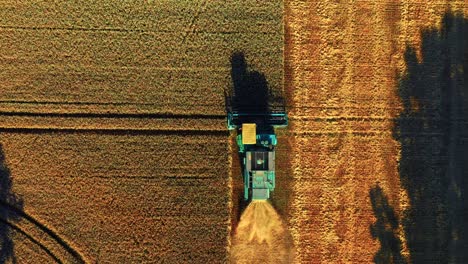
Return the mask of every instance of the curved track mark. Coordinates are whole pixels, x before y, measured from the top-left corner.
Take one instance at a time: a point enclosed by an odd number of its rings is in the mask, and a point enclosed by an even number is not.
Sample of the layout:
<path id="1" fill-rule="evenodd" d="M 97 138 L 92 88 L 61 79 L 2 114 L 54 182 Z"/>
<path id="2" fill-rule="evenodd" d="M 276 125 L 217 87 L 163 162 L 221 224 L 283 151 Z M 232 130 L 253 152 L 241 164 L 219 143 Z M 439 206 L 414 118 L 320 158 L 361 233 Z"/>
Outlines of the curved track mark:
<path id="1" fill-rule="evenodd" d="M 20 233 L 30 240 L 32 242 L 38 246 L 44 251 L 52 258 L 58 263 L 64 263 L 54 254 L 45 246 L 42 243 L 22 229 L 14 224 L 1 218 L 0 217 L 0 222 L 2 222 L 9 226 L 14 230 Z"/>
<path id="2" fill-rule="evenodd" d="M 0 201 L 0 206 L 2 206 L 6 209 L 11 211 L 18 216 L 23 220 L 30 222 L 33 226 L 37 227 L 40 231 L 44 233 L 48 236 L 62 248 L 78 263 L 86 263 L 82 255 L 69 244 L 53 231 L 47 227 L 31 216 L 20 210 L 8 204 L 3 201 Z M 7 222 L 7 224 L 11 226 L 16 230 L 21 228 L 17 226 L 13 227 L 13 224 L 1 219 L 3 222 Z M 19 231 L 25 234 L 28 238 L 32 237 L 28 235 L 23 231 Z M 34 239 L 33 242 L 36 241 L 40 244 L 41 243 Z M 41 248 L 46 248 L 42 244 Z M 51 253 L 49 249 L 45 251 Z M 22 224 L 19 220 L 18 225 Z"/>

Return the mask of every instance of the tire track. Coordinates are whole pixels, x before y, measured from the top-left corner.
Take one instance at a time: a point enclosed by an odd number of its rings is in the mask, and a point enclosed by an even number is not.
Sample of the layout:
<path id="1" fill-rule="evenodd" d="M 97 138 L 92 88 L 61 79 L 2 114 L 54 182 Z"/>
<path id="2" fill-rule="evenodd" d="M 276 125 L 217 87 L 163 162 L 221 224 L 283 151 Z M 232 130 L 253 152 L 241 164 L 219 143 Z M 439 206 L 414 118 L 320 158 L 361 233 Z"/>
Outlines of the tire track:
<path id="1" fill-rule="evenodd" d="M 12 223 L 7 221 L 2 218 L 0 218 L 0 222 L 1 222 L 7 225 L 17 232 L 21 233 L 24 236 L 28 239 L 33 243 L 38 246 L 48 255 L 56 262 L 59 263 L 63 263 L 60 259 L 45 246 L 38 241 L 37 239 L 30 235 L 25 231 L 19 227 Z"/>
<path id="2" fill-rule="evenodd" d="M 11 105 L 43 105 L 45 106 L 50 105 L 54 106 L 58 105 L 59 106 L 121 106 L 119 107 L 125 106 L 129 107 L 134 106 L 132 107 L 151 106 L 156 107 L 161 106 L 161 104 L 155 103 L 144 103 L 122 102 L 90 102 L 82 101 L 84 102 L 70 101 L 39 101 L 17 100 L 0 100 L 0 104 Z M 218 104 L 208 103 L 197 103 L 196 105 L 200 107 L 210 107 L 210 108 L 219 106 Z M 179 106 L 179 102 L 164 102 L 164 106 Z M 188 97 L 187 95 L 183 97 Z"/>
<path id="3" fill-rule="evenodd" d="M 36 31 L 40 30 L 45 31 L 71 31 L 94 32 L 106 32 L 129 33 L 169 33 L 174 34 L 179 32 L 176 31 L 166 30 L 162 30 L 152 31 L 140 29 L 135 29 L 113 28 L 96 28 L 74 27 L 49 27 L 43 26 L 39 27 L 29 26 L 16 26 L 4 25 L 0 25 L 0 29 L 24 30 L 32 31 Z"/>
<path id="4" fill-rule="evenodd" d="M 14 111 L 0 111 L 0 131 L 25 132 L 35 131 L 39 133 L 47 131 L 51 132 L 56 131 L 68 133 L 73 131 L 92 132 L 100 131 L 114 134 L 129 133 L 133 134 L 192 135 L 198 135 L 223 134 L 227 133 L 225 126 L 225 115 L 215 114 L 183 114 L 161 113 L 115 113 L 58 112 L 50 111 L 46 112 L 24 111 Z"/>
<path id="5" fill-rule="evenodd" d="M 229 136 L 229 132 L 226 128 L 226 130 L 171 130 L 149 129 L 120 129 L 118 128 L 114 129 L 110 128 L 106 129 L 90 128 L 60 128 L 56 127 L 44 128 L 36 128 L 32 127 L 24 128 L 19 127 L 17 128 L 10 127 L 6 128 L 0 128 L 0 132 L 18 133 L 25 134 L 35 134 L 58 133 L 70 134 L 83 133 L 97 134 L 110 135 L 165 135 L 172 136 L 170 135 L 183 136 Z"/>
<path id="6" fill-rule="evenodd" d="M 50 256 L 59 263 L 65 263 L 57 255 L 55 252 L 58 251 L 64 252 L 69 256 L 63 259 L 73 260 L 73 263 L 86 263 L 84 257 L 66 241 L 53 231 L 28 214 L 8 204 L 3 201 L 0 201 L 0 206 L 7 210 L 12 214 L 16 215 L 21 219 L 13 223 L 0 217 L 0 221 L 5 223 L 17 231 L 24 235 L 34 243 L 38 245 L 42 249 Z M 49 242 L 51 242 L 55 245 L 54 248 L 50 248 L 50 246 L 46 246 L 46 242 L 41 241 L 31 234 L 27 231 L 21 226 L 28 226 L 28 225 L 32 226 L 40 233 L 36 234 L 49 238 Z"/>
<path id="7" fill-rule="evenodd" d="M 224 115 L 198 114 L 170 114 L 148 113 L 86 113 L 64 112 L 60 113 L 50 112 L 32 112 L 10 111 L 0 111 L 0 115 L 7 116 L 18 116 L 41 117 L 53 117 L 76 118 L 136 118 L 143 119 L 141 118 L 154 119 L 210 119 L 221 120 L 227 117 Z"/>

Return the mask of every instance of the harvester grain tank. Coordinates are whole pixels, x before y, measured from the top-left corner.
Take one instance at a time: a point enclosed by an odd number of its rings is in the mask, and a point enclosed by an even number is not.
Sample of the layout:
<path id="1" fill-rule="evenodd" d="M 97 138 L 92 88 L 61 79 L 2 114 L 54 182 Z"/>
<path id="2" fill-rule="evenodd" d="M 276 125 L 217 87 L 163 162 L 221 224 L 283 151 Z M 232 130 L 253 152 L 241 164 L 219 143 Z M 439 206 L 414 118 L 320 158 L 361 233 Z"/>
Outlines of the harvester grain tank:
<path id="1" fill-rule="evenodd" d="M 277 144 L 277 139 L 274 128 L 287 126 L 288 122 L 287 114 L 284 109 L 277 111 L 268 111 L 264 113 L 229 111 L 227 120 L 228 124 L 228 130 L 237 130 L 237 135 L 236 139 L 243 165 L 244 191 L 244 200 L 265 200 L 270 198 L 270 193 L 275 189 L 275 148 Z"/>

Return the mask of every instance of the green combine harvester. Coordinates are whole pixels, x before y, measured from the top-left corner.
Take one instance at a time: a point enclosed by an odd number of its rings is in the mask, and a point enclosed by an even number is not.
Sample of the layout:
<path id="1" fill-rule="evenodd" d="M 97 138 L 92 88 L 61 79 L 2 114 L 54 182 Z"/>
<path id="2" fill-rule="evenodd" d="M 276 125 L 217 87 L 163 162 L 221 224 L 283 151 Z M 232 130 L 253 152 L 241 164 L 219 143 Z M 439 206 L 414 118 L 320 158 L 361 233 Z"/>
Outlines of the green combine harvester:
<path id="1" fill-rule="evenodd" d="M 277 144 L 277 138 L 275 134 L 275 127 L 287 127 L 288 121 L 286 112 L 283 109 L 279 111 L 267 111 L 267 113 L 246 113 L 235 111 L 229 111 L 227 115 L 228 130 L 237 130 L 237 135 L 236 139 L 243 165 L 244 189 L 244 200 L 265 200 L 270 198 L 270 192 L 274 190 L 275 186 L 275 147 Z"/>

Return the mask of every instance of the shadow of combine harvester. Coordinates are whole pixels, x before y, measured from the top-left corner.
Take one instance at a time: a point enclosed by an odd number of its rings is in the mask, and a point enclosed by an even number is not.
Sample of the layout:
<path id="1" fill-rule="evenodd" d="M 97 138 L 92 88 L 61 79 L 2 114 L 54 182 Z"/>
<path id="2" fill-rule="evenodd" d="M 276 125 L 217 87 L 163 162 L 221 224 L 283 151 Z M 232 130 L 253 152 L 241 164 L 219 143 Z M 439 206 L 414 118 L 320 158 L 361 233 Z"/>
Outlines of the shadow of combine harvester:
<path id="1" fill-rule="evenodd" d="M 237 134 L 236 140 L 239 150 L 238 158 L 242 169 L 243 181 L 244 188 L 242 193 L 240 190 L 234 190 L 234 198 L 238 204 L 238 220 L 240 216 L 240 212 L 244 210 L 249 201 L 253 199 L 268 199 L 275 185 L 275 172 L 274 168 L 275 164 L 274 148 L 277 141 L 274 129 L 276 127 L 284 127 L 288 124 L 284 100 L 281 96 L 277 96 L 269 87 L 264 74 L 254 70 L 249 70 L 243 53 L 238 52 L 231 55 L 231 69 L 232 85 L 231 89 L 225 91 L 225 103 L 229 130 L 236 130 Z M 250 124 L 252 124 L 253 136 L 251 142 L 247 142 L 245 133 L 241 138 L 243 126 L 245 131 Z M 265 175 L 263 180 L 259 180 L 259 175 Z M 259 187 L 264 184 L 267 186 Z M 237 178 L 233 181 L 236 182 Z"/>

